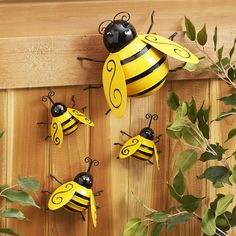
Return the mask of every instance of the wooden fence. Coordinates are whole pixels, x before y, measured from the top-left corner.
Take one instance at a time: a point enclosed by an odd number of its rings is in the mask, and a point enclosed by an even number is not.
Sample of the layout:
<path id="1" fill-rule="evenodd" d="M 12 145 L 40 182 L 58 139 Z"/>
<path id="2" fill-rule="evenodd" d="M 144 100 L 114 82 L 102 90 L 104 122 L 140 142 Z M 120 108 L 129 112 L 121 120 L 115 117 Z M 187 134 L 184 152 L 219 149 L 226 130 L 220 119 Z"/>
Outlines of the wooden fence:
<path id="1" fill-rule="evenodd" d="M 108 108 L 102 89 L 83 91 L 84 87 L 89 84 L 101 84 L 101 73 L 102 65 L 89 62 L 78 62 L 76 56 L 85 56 L 100 59 L 106 58 L 107 52 L 102 43 L 102 36 L 97 34 L 97 27 L 101 21 L 112 18 L 117 12 L 124 10 L 130 12 L 132 22 L 140 33 L 145 32 L 149 24 L 152 9 L 157 11 L 154 31 L 167 37 L 175 31 L 179 32 L 177 40 L 191 48 L 191 44 L 184 38 L 184 15 L 188 16 L 200 28 L 205 22 L 210 30 L 217 24 L 220 32 L 220 39 L 227 49 L 236 33 L 235 18 L 236 1 L 230 0 L 220 1 L 200 0 L 132 1 L 50 1 L 34 2 L 0 1 L 0 104 L 1 110 L 0 129 L 6 132 L 0 143 L 1 156 L 0 163 L 0 183 L 14 184 L 19 176 L 29 176 L 37 178 L 41 181 L 41 189 L 55 189 L 58 185 L 49 178 L 49 173 L 64 181 L 72 179 L 78 173 L 87 169 L 83 158 L 89 155 L 100 161 L 100 165 L 92 169 L 94 180 L 94 191 L 103 189 L 104 193 L 95 199 L 101 208 L 98 211 L 98 225 L 96 229 L 93 228 L 90 216 L 86 213 L 86 222 L 82 221 L 80 217 L 61 210 L 53 212 L 46 211 L 48 197 L 39 191 L 36 198 L 42 209 L 23 208 L 30 221 L 5 220 L 0 223 L 26 236 L 96 236 L 121 236 L 125 224 L 130 217 L 146 215 L 146 211 L 137 202 L 131 192 L 135 192 L 150 207 L 164 210 L 174 202 L 167 192 L 166 182 L 171 180 L 174 173 L 173 167 L 176 155 L 183 149 L 180 144 L 170 140 L 165 133 L 165 125 L 173 116 L 166 104 L 166 93 L 172 89 L 183 99 L 190 100 L 193 95 L 199 105 L 204 101 L 212 106 L 212 118 L 217 116 L 224 108 L 217 98 L 228 92 L 229 88 L 207 74 L 193 75 L 182 71 L 168 75 L 168 81 L 160 91 L 150 97 L 129 99 L 127 111 L 122 119 L 115 118 L 112 114 L 104 115 Z M 62 148 L 58 149 L 49 141 L 43 140 L 48 132 L 47 127 L 37 125 L 37 121 L 46 121 L 50 119 L 50 105 L 42 102 L 41 97 L 47 94 L 49 86 L 56 92 L 55 100 L 71 105 L 71 96 L 75 95 L 78 109 L 87 105 L 85 114 L 94 121 L 95 127 L 80 126 L 77 132 L 65 138 Z M 133 135 L 137 134 L 147 123 L 144 117 L 147 112 L 159 114 L 159 120 L 152 124 L 157 134 L 164 134 L 158 146 L 160 152 L 160 172 L 154 166 L 133 160 L 116 160 L 119 149 L 112 144 L 117 141 L 125 142 L 119 131 L 123 130 Z M 215 192 L 206 182 L 196 180 L 196 176 L 202 173 L 205 167 L 200 162 L 188 175 L 188 192 L 211 199 Z M 236 126 L 236 121 L 230 118 L 225 121 L 212 124 L 211 140 L 222 142 L 233 125 Z M 198 222 L 193 221 L 162 235 L 179 236 L 201 235 Z M 234 142 L 229 142 L 229 147 L 236 146 Z M 176 62 L 170 63 L 173 68 Z"/>

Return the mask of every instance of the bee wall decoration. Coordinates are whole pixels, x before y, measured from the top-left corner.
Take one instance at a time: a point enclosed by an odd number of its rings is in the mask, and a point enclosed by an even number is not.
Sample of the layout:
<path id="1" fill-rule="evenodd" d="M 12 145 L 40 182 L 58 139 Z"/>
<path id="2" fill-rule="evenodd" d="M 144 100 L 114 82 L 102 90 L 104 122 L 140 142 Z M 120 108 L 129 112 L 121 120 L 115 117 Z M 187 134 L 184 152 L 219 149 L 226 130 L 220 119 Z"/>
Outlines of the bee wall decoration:
<path id="1" fill-rule="evenodd" d="M 96 227 L 97 221 L 95 200 L 94 196 L 99 196 L 103 190 L 101 190 L 93 194 L 92 188 L 93 182 L 93 177 L 90 172 L 92 165 L 97 166 L 99 165 L 99 161 L 93 160 L 89 157 L 85 157 L 85 163 L 89 163 L 89 166 L 87 172 L 81 172 L 75 176 L 74 180 L 64 183 L 64 184 L 55 177 L 56 176 L 50 175 L 50 176 L 57 181 L 61 185 L 52 193 L 47 190 L 41 192 L 47 192 L 51 194 L 50 198 L 48 202 L 48 206 L 49 210 L 56 210 L 60 208 L 63 208 L 68 211 L 74 213 L 80 213 L 84 221 L 85 219 L 83 212 L 86 211 L 89 207 L 90 204 L 91 215 L 94 227 Z"/>
<path id="2" fill-rule="evenodd" d="M 114 143 L 114 145 L 120 145 L 121 147 L 118 158 L 122 159 L 124 158 L 133 157 L 139 160 L 147 161 L 151 164 L 153 164 L 154 163 L 150 160 L 154 154 L 156 161 L 156 163 L 159 170 L 159 159 L 158 152 L 156 146 L 156 142 L 157 144 L 160 140 L 161 135 L 157 135 L 159 136 L 155 137 L 154 130 L 150 127 L 152 122 L 152 120 L 156 120 L 158 119 L 158 115 L 157 114 L 153 114 L 147 113 L 145 117 L 146 119 L 150 119 L 148 127 L 143 128 L 140 132 L 139 135 L 137 135 L 133 137 L 125 132 L 123 131 L 119 131 L 123 134 L 124 134 L 131 138 L 123 145 L 119 143 Z"/>
<path id="3" fill-rule="evenodd" d="M 155 34 L 150 34 L 153 24 L 154 10 L 151 16 L 151 24 L 146 34 L 141 35 L 137 34 L 133 25 L 129 22 L 130 14 L 126 12 L 121 12 L 115 15 L 113 20 L 105 20 L 100 24 L 98 29 L 99 33 L 103 35 L 103 41 L 105 46 L 110 53 L 106 61 L 99 60 L 83 57 L 78 57 L 79 60 L 86 60 L 98 62 L 104 62 L 103 71 L 102 75 L 104 92 L 109 106 L 117 117 L 122 117 L 125 111 L 127 102 L 127 96 L 134 97 L 140 97 L 150 95 L 160 89 L 165 82 L 169 69 L 167 61 L 167 55 L 179 60 L 190 63 L 197 64 L 200 60 L 187 49 L 180 45 L 172 41 L 176 33 L 171 38 L 172 40 L 165 38 Z M 117 19 L 119 15 L 121 19 Z"/>
<path id="4" fill-rule="evenodd" d="M 55 92 L 53 91 L 49 91 L 48 95 L 42 97 L 42 101 L 47 103 L 48 99 L 52 104 L 51 111 L 52 119 L 50 130 L 50 136 L 47 136 L 52 138 L 52 140 L 57 147 L 61 147 L 61 146 L 63 142 L 63 136 L 71 134 L 76 131 L 78 127 L 78 123 L 86 124 L 86 125 L 90 126 L 94 126 L 94 123 L 83 114 L 82 112 L 84 112 L 84 108 L 82 109 L 83 111 L 79 113 L 79 111 L 75 109 L 74 110 L 75 102 L 72 96 L 73 105 L 72 108 L 67 107 L 62 103 L 58 102 L 54 102 L 52 98 L 55 94 Z M 46 122 L 38 122 L 38 124 L 49 124 Z"/>

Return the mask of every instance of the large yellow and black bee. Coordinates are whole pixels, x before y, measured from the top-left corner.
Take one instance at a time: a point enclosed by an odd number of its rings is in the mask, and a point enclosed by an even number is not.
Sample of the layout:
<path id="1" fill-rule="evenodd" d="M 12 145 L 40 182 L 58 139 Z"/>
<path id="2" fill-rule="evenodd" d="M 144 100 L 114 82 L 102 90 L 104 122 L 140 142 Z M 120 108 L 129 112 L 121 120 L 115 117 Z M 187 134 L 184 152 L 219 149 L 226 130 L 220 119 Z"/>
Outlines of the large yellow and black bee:
<path id="1" fill-rule="evenodd" d="M 154 155 L 156 160 L 156 161 L 158 169 L 159 169 L 159 159 L 158 152 L 156 147 L 156 143 L 159 142 L 160 138 L 161 135 L 155 137 L 154 130 L 150 128 L 152 120 L 157 120 L 159 115 L 147 113 L 146 115 L 146 119 L 150 119 L 149 126 L 142 129 L 139 134 L 133 137 L 123 131 L 121 131 L 122 134 L 126 134 L 126 135 L 131 138 L 123 145 L 119 143 L 115 143 L 115 145 L 120 145 L 121 147 L 118 158 L 124 159 L 122 158 L 132 157 L 139 160 L 147 161 L 152 164 L 154 163 L 150 160 Z M 155 141 L 153 140 L 156 139 Z"/>
<path id="2" fill-rule="evenodd" d="M 111 20 L 103 21 L 99 26 L 99 33 L 103 35 L 103 41 L 105 46 L 110 53 L 103 66 L 103 86 L 107 102 L 110 108 L 115 114 L 118 117 L 122 117 L 125 111 L 127 102 L 127 96 L 134 97 L 138 97 L 150 95 L 160 89 L 166 80 L 166 76 L 169 70 L 167 59 L 167 55 L 184 62 L 196 64 L 199 62 L 198 58 L 187 49 L 176 43 L 168 39 L 155 34 L 149 34 L 153 25 L 150 26 L 147 34 L 138 35 L 133 25 L 129 22 L 130 14 L 126 12 L 120 12 Z M 121 19 L 116 18 L 121 14 Z M 80 57 L 77 59 L 89 59 Z M 152 24 L 153 22 L 153 13 L 152 15 Z M 95 61 L 102 62 L 98 60 L 92 60 Z M 104 25 L 108 22 L 107 26 Z"/>
<path id="3" fill-rule="evenodd" d="M 93 195 L 92 187 L 93 183 L 93 178 L 90 173 L 90 169 L 92 165 L 96 166 L 100 163 L 96 160 L 92 160 L 90 157 L 86 157 L 85 160 L 86 162 L 90 162 L 87 172 L 82 172 L 77 175 L 76 176 L 73 181 L 70 181 L 63 184 L 53 176 L 52 177 L 58 182 L 62 185 L 55 190 L 50 197 L 48 204 L 48 208 L 51 210 L 56 210 L 63 207 L 65 209 L 73 213 L 78 212 L 81 214 L 83 219 L 85 220 L 83 213 L 86 210 L 90 207 L 91 211 L 91 215 L 94 227 L 96 227 L 97 222 L 96 218 L 96 206 L 94 196 L 98 196 L 103 191 L 99 191 Z M 48 192 L 47 190 L 43 192 Z"/>
<path id="4" fill-rule="evenodd" d="M 53 141 L 57 147 L 61 147 L 61 146 L 63 142 L 63 135 L 67 135 L 71 134 L 77 130 L 79 123 L 82 123 L 90 126 L 94 126 L 94 123 L 84 115 L 84 114 L 73 108 L 66 107 L 64 104 L 58 102 L 54 102 L 51 97 L 55 95 L 55 91 L 49 91 L 48 95 L 42 97 L 42 99 L 45 103 L 48 99 L 53 104 L 51 108 L 52 121 L 51 124 L 50 131 L 50 135 Z M 44 122 L 40 122 L 38 124 L 42 123 Z"/>

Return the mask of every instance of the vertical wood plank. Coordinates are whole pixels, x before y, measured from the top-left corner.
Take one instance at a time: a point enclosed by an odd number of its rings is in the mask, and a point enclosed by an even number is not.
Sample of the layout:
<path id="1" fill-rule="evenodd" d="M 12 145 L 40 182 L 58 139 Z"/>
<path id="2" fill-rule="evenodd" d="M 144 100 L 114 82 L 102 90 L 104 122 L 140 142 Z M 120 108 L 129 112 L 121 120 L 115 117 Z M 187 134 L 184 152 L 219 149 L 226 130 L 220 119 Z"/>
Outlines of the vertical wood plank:
<path id="1" fill-rule="evenodd" d="M 87 166 L 85 162 L 84 163 L 84 158 L 89 155 L 89 137 L 90 127 L 81 124 L 76 132 L 68 136 L 64 136 L 64 140 L 61 149 L 57 148 L 49 139 L 50 145 L 50 172 L 47 173 L 47 175 L 52 174 L 57 177 L 60 181 L 64 183 L 74 179 L 75 176 L 79 173 L 87 170 Z M 76 236 L 87 235 L 87 212 L 85 215 L 86 221 L 83 221 L 80 214 L 78 213 L 73 214 L 63 209 L 58 209 L 60 210 L 50 212 L 50 216 L 49 235 L 52 236 L 71 235 Z M 75 108 L 81 112 L 81 108 L 87 106 L 87 108 L 84 112 L 89 119 L 89 105 L 88 92 L 83 90 L 81 87 L 71 87 L 63 88 L 55 88 L 54 90 L 56 94 L 53 98 L 55 101 L 64 103 L 67 107 L 71 107 L 72 105 L 71 99 L 73 94 L 75 97 L 76 104 Z M 54 190 L 60 185 L 52 179 L 50 179 L 52 190 Z"/>
<path id="2" fill-rule="evenodd" d="M 42 138 L 42 132 L 37 125 L 36 122 L 41 119 L 46 118 L 44 111 L 46 110 L 41 106 L 40 101 L 41 94 L 43 90 L 41 89 L 23 89 L 21 90 L 8 91 L 8 149 L 7 170 L 8 180 L 11 185 L 16 184 L 18 176 L 27 176 L 34 177 L 40 180 L 41 184 L 41 188 L 45 188 L 47 185 L 47 181 L 45 177 L 47 172 L 49 158 L 48 149 Z M 30 207 L 20 208 L 31 221 L 24 221 L 8 220 L 8 227 L 12 228 L 17 232 L 23 235 L 45 235 L 47 225 L 46 218 L 43 209 L 44 203 L 41 197 L 40 191 L 38 191 L 37 195 L 35 195 L 36 202 L 43 208 L 41 209 Z M 37 227 L 40 225 L 41 230 Z"/>

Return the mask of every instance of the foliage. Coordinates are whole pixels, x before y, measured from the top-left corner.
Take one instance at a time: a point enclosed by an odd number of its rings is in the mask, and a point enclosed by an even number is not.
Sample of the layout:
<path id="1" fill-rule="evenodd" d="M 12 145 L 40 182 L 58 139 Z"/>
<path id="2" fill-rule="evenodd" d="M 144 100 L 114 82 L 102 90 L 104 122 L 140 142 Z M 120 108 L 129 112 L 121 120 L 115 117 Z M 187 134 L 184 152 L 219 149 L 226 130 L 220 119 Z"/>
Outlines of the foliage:
<path id="1" fill-rule="evenodd" d="M 18 182 L 14 186 L 10 186 L 6 184 L 2 185 L 0 185 L 0 200 L 2 199 L 10 203 L 17 203 L 23 206 L 31 206 L 39 208 L 39 207 L 35 202 L 32 196 L 27 192 L 25 191 L 29 190 L 33 192 L 37 191 L 39 187 L 39 182 L 38 180 L 34 178 L 24 177 L 18 177 Z M 6 205 L 6 207 L 2 208 L 1 212 L 0 213 L 0 218 L 9 218 L 13 219 L 22 220 L 27 219 L 23 212 L 20 210 L 16 208 L 11 208 Z M 1 228 L 0 226 L 0 233 L 9 235 L 20 236 L 19 234 L 15 233 L 12 229 L 8 228 Z M 0 138 L 2 137 L 4 132 L 0 132 Z"/>
<path id="2" fill-rule="evenodd" d="M 170 91 L 167 96 L 167 103 L 169 107 L 175 114 L 175 119 L 166 125 L 166 132 L 169 137 L 183 143 L 182 144 L 188 148 L 177 155 L 175 165 L 175 173 L 172 181 L 167 183 L 167 188 L 172 198 L 175 199 L 175 204 L 164 211 L 160 211 L 148 208 L 141 200 L 137 200 L 147 209 L 148 213 L 143 219 L 139 218 L 130 219 L 124 230 L 124 235 L 147 235 L 149 226 L 151 236 L 160 236 L 164 230 L 171 230 L 177 225 L 186 223 L 194 219 L 198 221 L 204 236 L 225 236 L 230 235 L 230 229 L 236 226 L 236 213 L 235 196 L 231 194 L 227 194 L 219 193 L 207 202 L 203 200 L 205 196 L 195 196 L 187 192 L 187 179 L 184 175 L 193 168 L 198 163 L 203 163 L 207 162 L 207 168 L 195 178 L 198 181 L 209 181 L 214 188 L 221 190 L 225 193 L 224 187 L 235 188 L 236 180 L 236 164 L 232 167 L 229 162 L 230 158 L 236 159 L 236 151 L 228 155 L 228 149 L 221 144 L 212 142 L 210 138 L 210 134 L 211 122 L 209 121 L 210 107 L 205 105 L 204 100 L 200 107 L 197 106 L 194 97 L 189 101 L 181 101 L 176 92 Z M 202 54 L 199 59 L 206 61 L 207 66 L 200 64 L 198 66 L 187 63 L 183 68 L 191 72 L 196 71 L 200 72 L 207 71 L 212 73 L 221 79 L 233 88 L 232 93 L 219 99 L 222 102 L 231 108 L 220 113 L 212 122 L 219 122 L 232 116 L 236 115 L 236 61 L 233 60 L 236 42 L 236 38 L 227 56 L 224 55 L 224 46 L 218 46 L 218 28 L 215 27 L 212 41 L 216 59 L 216 61 L 208 55 L 205 49 L 205 45 L 209 42 L 209 38 L 205 24 L 198 32 L 193 23 L 185 16 L 186 35 L 189 39 L 194 42 L 197 48 Z M 227 137 L 225 137 L 225 142 L 232 140 L 236 140 L 236 128 L 232 128 Z"/>

